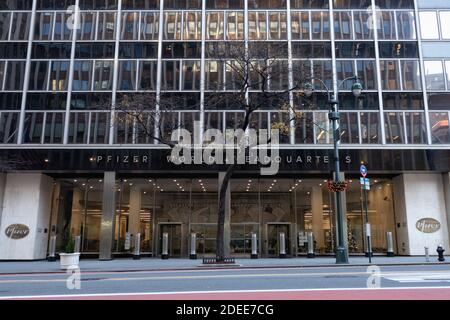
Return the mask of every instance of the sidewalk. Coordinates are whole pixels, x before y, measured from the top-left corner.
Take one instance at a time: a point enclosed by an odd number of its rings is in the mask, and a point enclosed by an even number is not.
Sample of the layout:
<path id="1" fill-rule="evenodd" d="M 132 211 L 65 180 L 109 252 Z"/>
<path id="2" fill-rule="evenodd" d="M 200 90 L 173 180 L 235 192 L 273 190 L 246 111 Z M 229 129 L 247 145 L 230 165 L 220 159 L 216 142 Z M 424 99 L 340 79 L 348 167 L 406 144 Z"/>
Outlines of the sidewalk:
<path id="1" fill-rule="evenodd" d="M 212 268 L 219 268 L 212 266 L 202 266 L 202 260 L 175 259 L 163 260 L 156 258 L 143 258 L 140 260 L 127 259 L 123 258 L 109 261 L 89 260 L 80 260 L 80 270 L 92 272 L 114 272 L 137 271 L 159 271 L 203 269 Z M 236 262 L 238 266 L 226 268 L 283 268 L 296 267 L 300 268 L 313 267 L 337 267 L 360 266 L 369 266 L 368 258 L 362 257 L 350 257 L 350 265 L 335 265 L 335 257 L 319 257 L 314 259 L 301 258 L 281 259 L 259 259 L 255 260 L 247 259 L 237 259 Z M 59 261 L 54 262 L 40 261 L 6 262 L 0 261 L 0 274 L 52 273 L 59 272 L 64 272 L 59 269 Z M 438 262 L 437 257 L 431 256 L 430 262 L 426 262 L 424 257 L 374 257 L 372 261 L 373 265 L 383 266 L 408 265 L 428 265 L 443 264 L 450 265 L 450 259 L 443 263 Z"/>

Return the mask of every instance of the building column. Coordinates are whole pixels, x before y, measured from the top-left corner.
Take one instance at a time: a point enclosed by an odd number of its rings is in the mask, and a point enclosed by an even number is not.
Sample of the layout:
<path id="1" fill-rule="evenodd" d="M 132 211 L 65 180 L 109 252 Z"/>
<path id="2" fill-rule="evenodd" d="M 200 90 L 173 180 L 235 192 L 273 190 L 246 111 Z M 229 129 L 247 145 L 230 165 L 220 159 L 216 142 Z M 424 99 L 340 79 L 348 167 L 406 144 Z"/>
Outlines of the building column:
<path id="1" fill-rule="evenodd" d="M 323 217 L 323 197 L 322 188 L 318 186 L 314 186 L 312 189 L 311 203 L 312 213 L 312 227 L 316 244 L 317 249 L 323 248 L 325 247 L 325 243 L 323 225 L 324 224 Z"/>
<path id="2" fill-rule="evenodd" d="M 128 232 L 132 234 L 133 238 L 137 235 L 136 234 L 140 232 L 140 221 L 141 199 L 141 190 L 140 186 L 137 186 L 133 185 L 130 190 L 130 198 L 129 221 L 129 225 Z M 134 242 L 130 245 L 134 246 Z M 144 236 L 143 234 L 142 237 Z"/>
<path id="3" fill-rule="evenodd" d="M 100 245 L 99 260 L 112 260 L 112 250 L 114 238 L 115 216 L 115 203 L 116 205 L 115 197 L 116 189 L 115 191 L 116 176 L 115 172 L 104 172 L 103 187 L 102 212 L 101 222 L 100 239 Z"/>
<path id="4" fill-rule="evenodd" d="M 445 248 L 449 249 L 448 216 L 445 201 L 443 178 L 441 174 L 404 174 L 394 178 L 395 212 L 397 224 L 397 235 L 398 251 L 400 255 L 424 255 L 424 247 L 430 247 L 430 254 L 436 254 L 436 249 L 438 245 L 442 244 Z M 417 225 L 418 221 L 425 221 L 429 223 L 439 222 L 440 228 L 432 228 L 429 233 L 419 229 Z"/>
<path id="5" fill-rule="evenodd" d="M 8 173 L 4 190 L 3 203 L 3 207 L 0 224 L 0 260 L 38 260 L 46 258 L 48 241 L 53 185 L 51 177 L 38 173 Z"/>
<path id="6" fill-rule="evenodd" d="M 450 173 L 447 173 L 443 174 L 444 193 L 445 205 L 446 209 L 447 227 L 449 231 L 448 237 L 450 238 Z M 449 252 L 450 248 L 446 248 L 447 252 L 448 250 Z M 450 239 L 447 240 L 450 242 Z"/>
<path id="7" fill-rule="evenodd" d="M 230 184 L 228 184 L 228 185 L 225 202 L 225 215 L 224 236 L 224 242 L 225 246 L 224 250 L 224 254 L 227 258 L 230 254 L 230 250 L 231 232 L 231 227 L 230 223 L 231 217 L 231 195 Z M 225 172 L 219 172 L 218 187 L 219 188 L 218 192 L 220 193 L 220 187 L 225 176 Z"/>

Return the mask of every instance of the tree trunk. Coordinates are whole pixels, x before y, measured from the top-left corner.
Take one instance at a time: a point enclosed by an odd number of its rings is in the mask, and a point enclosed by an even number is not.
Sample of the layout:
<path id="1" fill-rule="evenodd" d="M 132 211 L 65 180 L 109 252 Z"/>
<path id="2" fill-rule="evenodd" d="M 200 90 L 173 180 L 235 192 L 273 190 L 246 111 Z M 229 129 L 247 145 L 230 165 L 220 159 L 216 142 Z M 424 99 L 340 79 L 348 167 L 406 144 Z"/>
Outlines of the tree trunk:
<path id="1" fill-rule="evenodd" d="M 230 165 L 227 170 L 223 180 L 220 187 L 219 194 L 218 222 L 217 236 L 216 253 L 217 262 L 223 261 L 225 257 L 225 252 L 224 233 L 226 209 L 225 207 L 226 203 L 226 197 L 230 180 L 234 169 L 235 165 Z"/>

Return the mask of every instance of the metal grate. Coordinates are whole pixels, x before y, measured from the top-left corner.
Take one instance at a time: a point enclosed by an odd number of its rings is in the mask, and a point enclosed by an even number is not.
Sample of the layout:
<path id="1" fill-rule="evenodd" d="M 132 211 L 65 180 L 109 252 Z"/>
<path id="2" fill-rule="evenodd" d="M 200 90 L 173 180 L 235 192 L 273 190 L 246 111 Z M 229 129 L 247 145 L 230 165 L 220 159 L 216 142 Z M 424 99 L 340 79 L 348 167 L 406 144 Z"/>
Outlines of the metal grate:
<path id="1" fill-rule="evenodd" d="M 210 264 L 208 265 L 217 264 L 233 264 L 235 263 L 235 259 L 233 258 L 225 258 L 221 259 L 215 258 L 203 258 L 203 264 Z"/>

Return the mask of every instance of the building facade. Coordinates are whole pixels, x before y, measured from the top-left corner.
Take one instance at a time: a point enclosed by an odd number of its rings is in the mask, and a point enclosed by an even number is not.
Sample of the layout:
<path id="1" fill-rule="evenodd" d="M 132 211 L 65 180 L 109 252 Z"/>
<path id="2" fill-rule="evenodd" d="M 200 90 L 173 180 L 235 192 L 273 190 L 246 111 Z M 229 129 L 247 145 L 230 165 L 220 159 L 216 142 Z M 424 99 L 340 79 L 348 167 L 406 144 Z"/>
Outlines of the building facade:
<path id="1" fill-rule="evenodd" d="M 383 255 L 387 250 L 386 232 L 394 234 L 394 250 L 397 255 L 421 255 L 424 247 L 449 246 L 450 197 L 450 1 L 424 0 L 16 0 L 3 0 L 0 4 L 0 156 L 2 168 L 0 181 L 0 260 L 22 260 L 45 259 L 51 235 L 57 235 L 57 252 L 62 251 L 69 237 L 81 236 L 81 252 L 104 259 L 129 253 L 127 235 L 141 234 L 141 251 L 152 256 L 160 256 L 162 233 L 169 233 L 170 256 L 187 258 L 190 248 L 190 234 L 197 233 L 197 253 L 202 256 L 214 255 L 216 243 L 218 191 L 225 167 L 200 165 L 176 166 L 166 158 L 170 152 L 165 145 L 139 135 L 133 122 L 115 122 L 122 115 L 103 100 L 115 102 L 125 95 L 151 94 L 157 99 L 166 96 L 177 96 L 181 102 L 172 109 L 173 120 L 182 123 L 200 122 L 203 130 L 236 128 L 244 113 L 232 105 L 210 106 L 208 97 L 219 92 L 225 96 L 236 90 L 231 84 L 232 70 L 226 62 L 225 46 L 263 43 L 268 46 L 284 45 L 283 55 L 288 67 L 284 78 L 270 84 L 273 88 L 290 87 L 312 76 L 320 78 L 340 99 L 342 164 L 349 186 L 345 196 L 348 246 L 351 254 L 362 254 L 364 250 L 364 203 L 359 178 L 359 168 L 362 162 L 368 167 L 372 185 L 368 195 L 369 221 L 372 225 L 373 250 Z M 304 121 L 291 122 L 290 134 L 280 141 L 280 172 L 274 177 L 260 176 L 257 168 L 247 165 L 233 175 L 227 196 L 226 223 L 227 248 L 231 256 L 249 256 L 251 252 L 251 234 L 257 233 L 259 255 L 278 257 L 280 232 L 287 234 L 287 254 L 293 256 L 305 254 L 304 235 L 313 231 L 318 254 L 333 254 L 335 245 L 335 220 L 333 195 L 326 187 L 332 169 L 330 151 L 332 147 L 326 100 L 316 95 L 316 110 L 304 109 Z M 262 129 L 288 117 L 287 112 L 269 105 L 253 114 L 250 126 Z M 338 82 L 356 73 L 364 86 L 363 97 L 356 99 L 345 85 L 338 94 Z M 289 93 L 288 104 L 297 106 L 300 88 Z"/>

